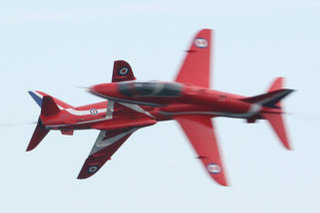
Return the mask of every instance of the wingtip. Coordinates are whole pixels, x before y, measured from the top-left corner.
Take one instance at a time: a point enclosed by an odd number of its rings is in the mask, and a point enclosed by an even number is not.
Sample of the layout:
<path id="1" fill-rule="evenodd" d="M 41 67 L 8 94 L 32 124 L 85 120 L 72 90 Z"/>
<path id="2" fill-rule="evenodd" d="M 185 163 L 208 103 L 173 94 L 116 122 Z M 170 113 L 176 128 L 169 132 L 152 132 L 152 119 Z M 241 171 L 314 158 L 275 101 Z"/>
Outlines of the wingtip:
<path id="1" fill-rule="evenodd" d="M 285 149 L 289 151 L 293 151 L 293 149 L 291 145 L 289 144 L 291 143 L 286 143 L 285 145 L 284 143 L 284 147 L 287 148 Z"/>
<path id="2" fill-rule="evenodd" d="M 26 152 L 29 152 L 33 150 L 34 148 L 28 146 L 26 150 Z"/>
<path id="3" fill-rule="evenodd" d="M 225 187 L 229 187 L 230 185 L 225 181 L 223 182 L 217 182 L 218 184 Z"/>
<path id="4" fill-rule="evenodd" d="M 82 180 L 87 178 L 88 177 L 84 177 L 79 174 L 77 177 L 78 180 Z"/>
<path id="5" fill-rule="evenodd" d="M 290 144 L 287 133 L 285 131 L 285 134 L 280 136 L 279 137 L 281 143 L 284 147 L 286 150 L 290 151 L 294 150 L 292 148 L 291 142 Z"/>
<path id="6" fill-rule="evenodd" d="M 225 177 L 220 177 L 216 178 L 218 177 L 213 177 L 214 180 L 220 185 L 226 187 L 230 186 L 228 183 L 228 182 Z"/>
<path id="7" fill-rule="evenodd" d="M 92 177 L 94 173 L 90 173 L 82 171 L 78 174 L 77 179 L 80 180 L 87 179 L 91 177 L 91 175 Z"/>
<path id="8" fill-rule="evenodd" d="M 222 186 L 226 186 L 224 187 L 230 186 L 224 173 L 222 171 L 221 173 L 213 174 L 214 173 L 209 173 L 209 176 L 218 184 Z"/>
<path id="9" fill-rule="evenodd" d="M 81 170 L 77 177 L 77 179 L 81 180 L 89 178 L 91 175 L 87 175 L 87 173 L 85 173 L 82 171 Z"/>

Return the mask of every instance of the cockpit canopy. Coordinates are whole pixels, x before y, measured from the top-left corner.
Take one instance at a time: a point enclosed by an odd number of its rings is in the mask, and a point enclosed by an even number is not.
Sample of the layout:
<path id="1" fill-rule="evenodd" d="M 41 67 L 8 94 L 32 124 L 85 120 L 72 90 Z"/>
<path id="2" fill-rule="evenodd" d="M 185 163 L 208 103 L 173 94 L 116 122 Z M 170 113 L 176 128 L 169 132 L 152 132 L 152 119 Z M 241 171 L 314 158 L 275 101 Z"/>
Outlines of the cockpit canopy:
<path id="1" fill-rule="evenodd" d="M 142 97 L 176 97 L 180 96 L 182 89 L 182 87 L 180 83 L 176 83 L 160 82 L 156 81 L 142 82 L 130 81 L 132 82 L 127 82 L 119 83 L 119 87 L 118 88 L 120 93 L 127 96 Z"/>

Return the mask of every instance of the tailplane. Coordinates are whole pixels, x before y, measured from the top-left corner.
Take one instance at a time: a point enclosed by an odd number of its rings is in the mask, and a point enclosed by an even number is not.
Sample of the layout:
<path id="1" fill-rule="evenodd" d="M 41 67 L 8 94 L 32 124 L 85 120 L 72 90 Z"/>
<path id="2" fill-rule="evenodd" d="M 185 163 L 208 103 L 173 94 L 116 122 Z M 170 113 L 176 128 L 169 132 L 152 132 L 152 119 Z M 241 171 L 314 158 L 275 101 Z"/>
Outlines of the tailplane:
<path id="1" fill-rule="evenodd" d="M 283 87 L 283 83 L 284 79 L 280 77 L 275 80 L 271 86 L 268 91 L 268 93 L 273 93 L 271 92 L 282 90 L 280 89 L 285 90 L 279 97 L 279 101 L 272 103 L 281 110 L 281 113 L 279 114 L 266 113 L 262 113 L 262 117 L 263 117 L 268 120 L 270 124 L 279 138 L 282 143 L 288 150 L 292 149 L 288 138 L 283 116 L 282 117 L 282 106 L 281 100 L 295 90 L 286 89 L 282 89 Z"/>
<path id="2" fill-rule="evenodd" d="M 284 89 L 283 86 L 283 80 L 285 80 L 281 77 L 278 77 L 273 83 L 269 89 L 268 92 L 261 95 L 251 97 L 242 99 L 243 101 L 251 103 L 255 103 L 265 107 L 281 109 L 281 100 L 294 91 L 295 90 L 289 89 Z"/>
<path id="3" fill-rule="evenodd" d="M 275 132 L 284 146 L 289 150 L 291 150 L 291 147 L 288 138 L 284 122 L 282 105 L 281 100 L 287 96 L 295 90 L 289 89 L 283 89 L 283 78 L 277 78 L 273 83 L 269 89 L 267 93 L 260 95 L 252 97 L 241 99 L 244 101 L 261 105 L 262 109 L 260 114 L 262 118 L 268 120 L 268 121 Z"/>
<path id="4" fill-rule="evenodd" d="M 26 151 L 30 151 L 37 147 L 47 134 L 48 134 L 49 130 L 43 125 L 42 120 L 41 118 L 47 116 L 52 116 L 59 113 L 63 108 L 71 108 L 73 107 L 45 93 L 38 91 L 30 91 L 28 92 L 35 101 L 41 108 L 41 112 L 35 129 L 31 139 L 26 150 Z"/>
<path id="5" fill-rule="evenodd" d="M 31 139 L 27 148 L 26 151 L 30 151 L 34 149 L 34 148 L 38 146 L 38 145 L 48 133 L 49 131 L 49 130 L 45 128 L 42 124 L 41 120 L 39 119 L 36 127 Z"/>
<path id="6" fill-rule="evenodd" d="M 268 120 L 271 126 L 275 132 L 286 149 L 291 150 L 291 146 L 288 139 L 287 132 L 285 127 L 284 120 L 282 114 L 263 113 L 262 112 L 262 117 L 267 120 Z"/>

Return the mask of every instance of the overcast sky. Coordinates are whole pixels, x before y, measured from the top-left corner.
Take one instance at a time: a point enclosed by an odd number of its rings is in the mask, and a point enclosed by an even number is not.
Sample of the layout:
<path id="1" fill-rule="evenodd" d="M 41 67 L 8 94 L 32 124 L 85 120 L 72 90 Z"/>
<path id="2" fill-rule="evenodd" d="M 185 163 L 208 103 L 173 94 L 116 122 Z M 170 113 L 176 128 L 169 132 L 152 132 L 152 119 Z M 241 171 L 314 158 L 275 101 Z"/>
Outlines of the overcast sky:
<path id="1" fill-rule="evenodd" d="M 0 112 L 1 139 L 0 144 L 1 191 L 0 196 L 0 212 L 19 212 L 190 212 L 320 212 L 320 171 L 318 167 L 320 157 L 319 104 L 320 52 L 320 0 L 216 1 L 168 1 L 74 1 L 42 1 L 0 0 L 0 95 L 1 99 Z M 137 78 L 141 80 L 173 80 L 194 34 L 202 28 L 216 29 L 214 67 L 212 78 L 214 89 L 249 96 L 265 92 L 274 77 L 285 76 L 287 87 L 298 90 L 284 101 L 288 130 L 294 150 L 286 152 L 265 120 L 249 125 L 241 120 L 222 118 L 215 119 L 216 129 L 230 187 L 219 186 L 209 178 L 180 128 L 174 121 L 159 123 L 154 126 L 142 129 L 132 135 L 111 160 L 94 177 L 84 180 L 76 180 L 77 176 L 98 134 L 96 130 L 78 131 L 72 137 L 64 136 L 57 132 L 51 132 L 35 150 L 29 153 L 25 151 L 36 124 L 27 124 L 37 121 L 40 109 L 26 92 L 35 89 L 46 92 L 72 105 L 79 105 L 102 101 L 77 87 L 111 81 L 113 61 L 117 59 L 127 60 L 131 65 Z"/>

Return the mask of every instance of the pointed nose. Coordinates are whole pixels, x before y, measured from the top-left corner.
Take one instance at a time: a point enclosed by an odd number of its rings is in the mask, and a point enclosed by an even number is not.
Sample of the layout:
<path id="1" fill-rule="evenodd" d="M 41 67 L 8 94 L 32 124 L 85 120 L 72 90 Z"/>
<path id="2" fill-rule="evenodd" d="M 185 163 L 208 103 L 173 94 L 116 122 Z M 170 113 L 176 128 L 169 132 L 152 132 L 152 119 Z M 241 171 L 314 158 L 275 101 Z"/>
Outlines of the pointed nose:
<path id="1" fill-rule="evenodd" d="M 92 94 L 98 96 L 102 96 L 104 93 L 104 88 L 103 86 L 99 84 L 100 85 L 96 85 L 89 87 L 87 91 Z"/>
<path id="2" fill-rule="evenodd" d="M 92 93 L 90 94 L 94 94 L 96 91 L 96 86 L 94 86 L 96 85 L 92 86 L 88 88 L 87 87 L 87 92 Z"/>
<path id="3" fill-rule="evenodd" d="M 106 83 L 108 84 L 100 84 L 92 86 L 88 88 L 88 92 L 96 96 L 104 98 L 117 96 L 117 89 L 116 85 L 115 85 L 111 83 Z"/>

